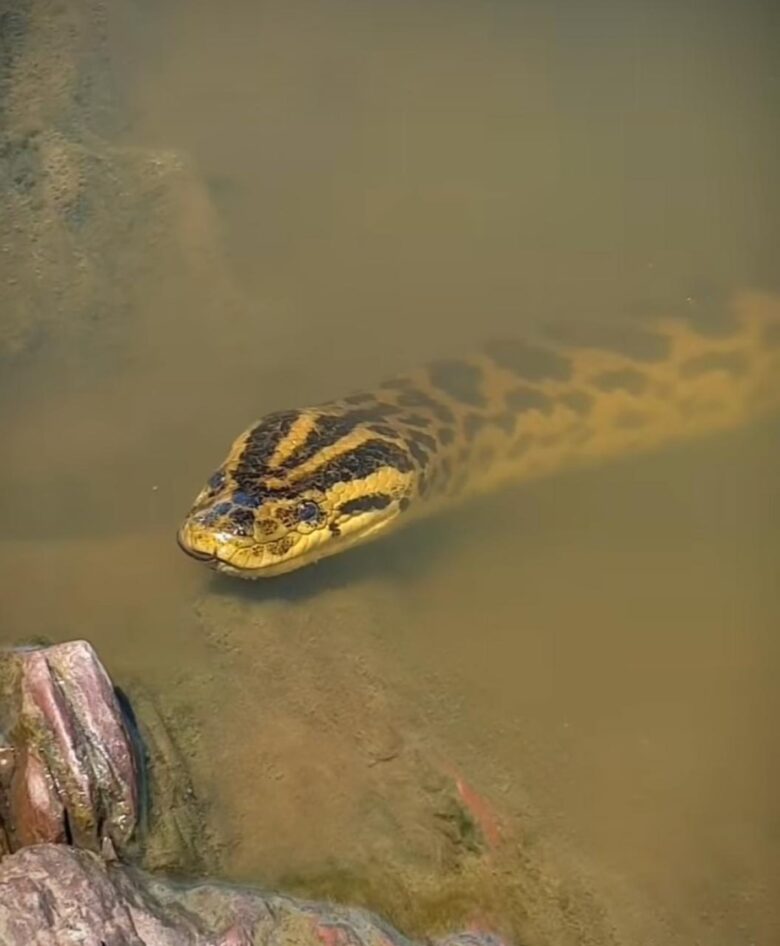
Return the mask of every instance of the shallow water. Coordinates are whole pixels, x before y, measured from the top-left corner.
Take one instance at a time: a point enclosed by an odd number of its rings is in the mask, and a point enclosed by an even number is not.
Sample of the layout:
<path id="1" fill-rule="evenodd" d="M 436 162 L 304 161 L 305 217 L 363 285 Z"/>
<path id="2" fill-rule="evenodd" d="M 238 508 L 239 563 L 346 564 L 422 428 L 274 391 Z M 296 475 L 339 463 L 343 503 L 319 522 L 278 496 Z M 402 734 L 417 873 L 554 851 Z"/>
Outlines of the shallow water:
<path id="1" fill-rule="evenodd" d="M 124 143 L 186 154 L 216 208 L 207 223 L 241 299 L 225 305 L 176 271 L 135 310 L 121 349 L 93 341 L 89 359 L 62 358 L 55 345 L 16 368 L 0 407 L 2 530 L 0 597 L 5 637 L 91 638 L 115 678 L 136 677 L 167 697 L 198 734 L 189 747 L 193 769 L 227 838 L 221 869 L 226 876 L 273 883 L 399 856 L 390 843 L 417 818 L 415 787 L 391 772 L 366 783 L 365 761 L 394 757 L 396 743 L 439 748 L 519 823 L 527 843 L 544 847 L 543 875 L 579 904 L 582 942 L 768 943 L 780 933 L 776 738 L 780 536 L 769 512 L 778 502 L 778 420 L 640 458 L 507 491 L 338 560 L 261 587 L 216 579 L 180 554 L 173 539 L 179 519 L 234 435 L 263 412 L 336 395 L 493 333 L 517 333 L 564 314 L 583 319 L 670 311 L 716 322 L 732 292 L 777 288 L 776 88 L 771 55 L 776 16 L 768 5 L 453 3 L 234 3 L 227 14 L 208 2 L 169 2 L 111 35 L 133 116 Z M 545 898 L 528 908 L 527 942 L 543 942 Z M 582 902 L 591 896 L 609 918 L 597 930 Z"/>

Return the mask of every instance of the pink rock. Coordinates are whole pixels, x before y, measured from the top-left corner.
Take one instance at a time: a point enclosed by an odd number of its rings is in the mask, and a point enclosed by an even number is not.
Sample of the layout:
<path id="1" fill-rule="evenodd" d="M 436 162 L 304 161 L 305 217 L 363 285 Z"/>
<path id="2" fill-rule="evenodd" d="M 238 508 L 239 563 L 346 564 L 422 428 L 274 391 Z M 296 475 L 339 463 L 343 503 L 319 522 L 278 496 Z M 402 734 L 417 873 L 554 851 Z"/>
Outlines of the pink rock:
<path id="1" fill-rule="evenodd" d="M 307 901 L 283 895 L 213 883 L 174 884 L 119 865 L 108 865 L 93 853 L 61 845 L 39 845 L 23 849 L 0 862 L 0 942 L 5 946 L 80 946 L 103 943 L 143 946 L 257 946 L 319 946 L 323 941 L 344 943 L 350 946 L 418 946 L 375 915 L 365 910 Z M 508 946 L 501 938 L 474 930 L 435 939 L 433 946 Z"/>
<path id="2" fill-rule="evenodd" d="M 109 677 L 88 641 L 75 641 L 44 648 L 8 650 L 0 655 L 4 692 L 0 693 L 7 745 L 3 749 L 4 772 L 0 773 L 0 811 L 8 847 L 12 852 L 29 844 L 42 842 L 69 843 L 97 852 L 121 853 L 132 838 L 138 821 L 139 783 L 133 743 Z"/>
<path id="3" fill-rule="evenodd" d="M 14 842 L 16 848 L 48 841 L 63 844 L 66 840 L 63 806 L 52 783 L 46 767 L 34 750 L 22 746 L 18 754 L 11 782 L 11 804 L 15 819 Z"/>

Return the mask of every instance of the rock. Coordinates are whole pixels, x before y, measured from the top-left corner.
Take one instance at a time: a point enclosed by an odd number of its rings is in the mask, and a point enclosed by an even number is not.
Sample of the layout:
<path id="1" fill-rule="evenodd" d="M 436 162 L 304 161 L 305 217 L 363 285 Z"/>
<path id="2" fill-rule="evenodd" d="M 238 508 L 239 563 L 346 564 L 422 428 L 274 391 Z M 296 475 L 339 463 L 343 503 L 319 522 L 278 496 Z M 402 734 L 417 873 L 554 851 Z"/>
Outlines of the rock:
<path id="1" fill-rule="evenodd" d="M 83 946 L 90 943 L 106 946 L 283 946 L 288 943 L 298 946 L 413 946 L 412 942 L 369 911 L 295 899 L 287 896 L 206 883 L 183 885 L 164 882 L 127 867 L 107 864 L 91 852 L 47 844 L 29 847 L 4 859 L 0 865 L 0 941 L 5 946 Z M 500 937 L 473 930 L 438 939 L 435 946 L 503 946 Z"/>
<path id="2" fill-rule="evenodd" d="M 111 682 L 92 647 L 83 640 L 46 647 L 11 650 L 0 655 L 0 718 L 5 735 L 5 770 L 0 786 L 0 812 L 8 851 L 43 842 L 69 843 L 96 852 L 115 854 L 125 850 L 133 838 L 139 819 L 139 783 L 136 751 Z"/>
<path id="3" fill-rule="evenodd" d="M 205 299 L 212 297 L 224 312 L 236 303 L 236 293 L 223 261 L 208 191 L 186 157 L 169 150 L 132 147 L 117 141 L 127 131 L 128 114 L 112 57 L 111 35 L 125 32 L 139 11 L 133 3 L 119 9 L 105 0 L 81 0 L 58 3 L 41 0 L 17 0 L 0 10 L 0 289 L 3 299 L 3 318 L 0 324 L 0 364 L 10 364 L 39 351 L 53 351 L 85 366 L 94 352 L 126 352 L 140 313 L 158 300 L 163 309 L 175 304 L 170 295 L 170 286 L 194 280 Z"/>
<path id="4" fill-rule="evenodd" d="M 115 688 L 90 643 L 77 641 L 54 645 L 26 646 L 0 651 L 0 733 L 5 744 L 0 746 L 0 857 L 24 847 L 45 842 L 69 844 L 112 858 L 121 857 L 149 870 L 194 874 L 218 868 L 218 846 L 213 841 L 204 804 L 194 790 L 182 752 L 155 700 L 142 688 L 133 685 L 129 694 Z"/>

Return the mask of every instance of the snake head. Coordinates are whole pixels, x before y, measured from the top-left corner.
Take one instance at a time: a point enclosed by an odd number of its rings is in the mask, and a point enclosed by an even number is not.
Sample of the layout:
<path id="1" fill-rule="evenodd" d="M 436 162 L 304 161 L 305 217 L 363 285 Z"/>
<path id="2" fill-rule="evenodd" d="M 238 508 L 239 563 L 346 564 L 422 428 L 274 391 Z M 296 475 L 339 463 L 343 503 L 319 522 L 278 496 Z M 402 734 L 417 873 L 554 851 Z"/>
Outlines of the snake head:
<path id="1" fill-rule="evenodd" d="M 296 569 L 374 537 L 395 522 L 416 491 L 420 471 L 405 441 L 390 427 L 376 424 L 373 412 L 363 408 L 335 407 L 270 413 L 235 440 L 227 457 L 201 490 L 179 530 L 177 539 L 184 551 L 225 573 L 248 578 L 269 577 Z"/>
<path id="2" fill-rule="evenodd" d="M 212 484 L 219 482 L 222 488 L 215 496 L 208 485 L 201 493 L 180 527 L 177 536 L 180 547 L 191 556 L 226 574 L 247 578 L 270 577 L 294 570 L 366 540 L 387 529 L 408 503 L 402 493 L 365 493 L 359 483 L 347 482 L 335 485 L 327 492 L 315 487 L 290 494 L 283 489 L 269 489 L 267 484 L 254 490 L 234 488 L 224 475 L 212 477 Z"/>

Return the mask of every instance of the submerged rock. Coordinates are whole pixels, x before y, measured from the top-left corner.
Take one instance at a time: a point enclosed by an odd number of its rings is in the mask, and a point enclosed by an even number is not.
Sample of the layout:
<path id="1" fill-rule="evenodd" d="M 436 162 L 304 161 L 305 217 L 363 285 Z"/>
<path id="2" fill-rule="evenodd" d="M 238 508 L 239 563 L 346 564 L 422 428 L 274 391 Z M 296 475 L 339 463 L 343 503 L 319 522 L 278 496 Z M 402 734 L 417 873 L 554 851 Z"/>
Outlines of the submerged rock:
<path id="1" fill-rule="evenodd" d="M 294 899 L 287 896 L 208 883 L 173 885 L 121 865 L 109 865 L 91 852 L 49 844 L 29 847 L 0 862 L 0 941 L 6 946 L 86 946 L 259 946 L 263 944 L 307 946 L 409 946 L 413 942 L 368 911 Z M 501 946 L 502 940 L 491 934 L 473 930 L 437 940 L 438 946 Z"/>
<path id="2" fill-rule="evenodd" d="M 193 282 L 202 294 L 226 310 L 237 301 L 235 290 L 222 258 L 210 195 L 187 157 L 171 150 L 134 147 L 125 143 L 129 117 L 112 45 L 114 35 L 126 35 L 141 8 L 95 0 L 62 3 L 49 0 L 16 0 L 0 9 L 0 290 L 3 296 L 3 316 L 0 320 L 0 365 L 8 365 L 40 349 L 70 354 L 80 366 L 90 361 L 90 354 L 116 349 L 124 354 L 140 314 L 156 303 L 166 309 L 175 304 L 169 287 Z"/>

